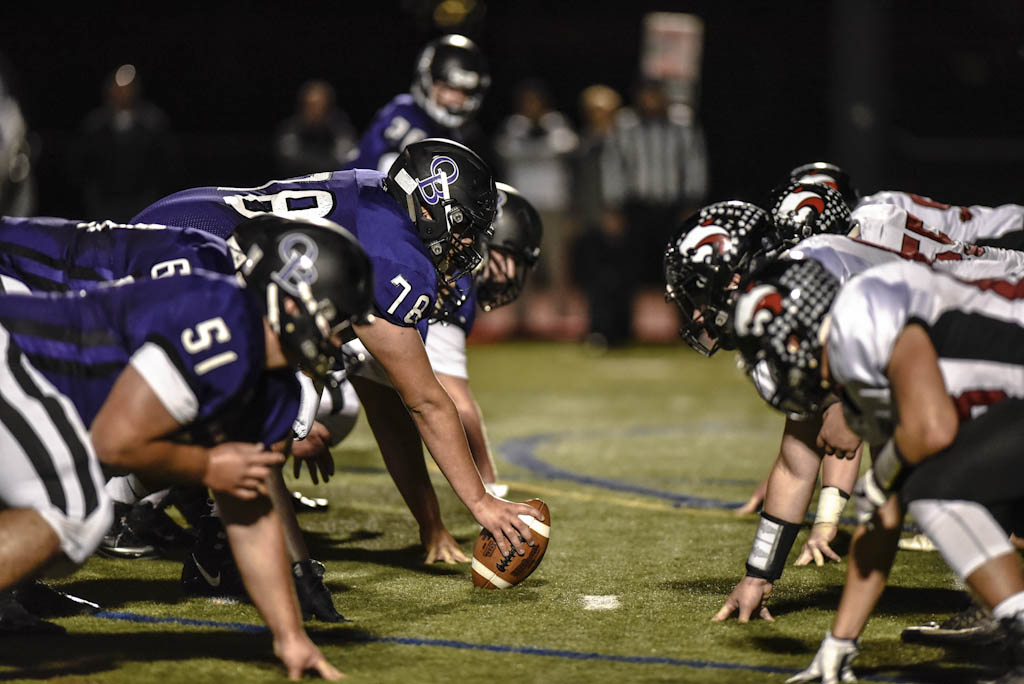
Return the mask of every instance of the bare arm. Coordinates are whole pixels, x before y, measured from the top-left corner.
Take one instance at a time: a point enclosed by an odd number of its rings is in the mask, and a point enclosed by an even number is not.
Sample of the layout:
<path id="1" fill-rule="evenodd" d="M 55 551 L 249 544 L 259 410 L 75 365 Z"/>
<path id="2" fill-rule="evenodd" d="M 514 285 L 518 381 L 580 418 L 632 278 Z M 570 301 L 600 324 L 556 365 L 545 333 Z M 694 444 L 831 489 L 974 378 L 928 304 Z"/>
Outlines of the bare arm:
<path id="1" fill-rule="evenodd" d="M 496 481 L 496 471 L 486 434 L 482 413 L 470 387 L 469 383 L 465 378 L 439 373 L 438 378 L 442 385 L 452 398 L 464 427 L 469 445 L 474 461 L 483 481 L 492 483 Z"/>
<path id="2" fill-rule="evenodd" d="M 769 475 L 763 511 L 770 517 L 798 526 L 803 520 L 816 482 L 820 459 L 814 443 L 820 424 L 818 420 L 800 421 L 787 420 L 776 461 Z M 748 572 L 737 585 L 713 619 L 717 621 L 725 620 L 735 611 L 740 623 L 746 623 L 755 611 L 763 620 L 774 620 L 765 602 L 772 592 L 773 580 L 753 575 Z M 784 562 L 789 549 L 775 545 Z M 758 536 L 762 532 L 759 525 Z"/>
<path id="3" fill-rule="evenodd" d="M 495 499 L 486 494 L 481 478 L 473 462 L 464 430 L 453 401 L 434 375 L 417 329 L 397 326 L 378 319 L 372 325 L 356 326 L 356 333 L 373 356 L 381 363 L 410 413 L 427 448 L 459 497 L 481 525 L 493 533 L 502 553 L 507 553 L 511 545 L 520 553 L 525 553 L 525 548 L 519 539 L 533 542 L 529 528 L 517 515 L 536 515 L 536 510 L 524 504 L 513 504 Z"/>
<path id="4" fill-rule="evenodd" d="M 283 462 L 283 455 L 265 451 L 260 444 L 225 443 L 211 449 L 199 446 L 178 444 L 167 437 L 181 427 L 136 369 L 129 364 L 121 373 L 93 422 L 90 432 L 99 459 L 104 465 L 140 473 L 153 481 L 202 483 L 215 490 L 227 492 L 242 498 L 253 498 L 261 491 L 270 466 Z"/>
<path id="5" fill-rule="evenodd" d="M 951 444 L 957 432 L 959 423 L 955 408 L 946 388 L 939 367 L 937 354 L 924 329 L 913 323 L 905 328 L 895 343 L 887 370 L 894 407 L 899 419 L 894 431 L 896 447 L 908 463 L 916 463 Z M 858 527 L 852 545 L 846 583 L 832 634 L 839 638 L 854 638 L 859 635 L 884 588 L 896 552 L 902 514 L 896 495 L 877 511 L 871 525 Z"/>
<path id="6" fill-rule="evenodd" d="M 354 376 L 350 379 L 364 406 L 368 422 L 377 442 L 389 473 L 419 526 L 421 540 L 427 550 L 427 561 L 464 562 L 469 561 L 442 522 L 438 501 L 425 466 L 420 436 L 414 421 L 395 390 L 370 380 Z"/>
<path id="7" fill-rule="evenodd" d="M 280 519 L 268 499 L 261 497 L 251 501 L 243 501 L 227 495 L 214 493 L 224 523 L 230 545 L 248 594 L 273 634 L 274 650 L 285 666 L 290 680 L 300 679 L 306 670 L 313 669 L 326 679 L 338 679 L 342 675 L 324 657 L 310 639 L 304 630 L 286 551 L 284 533 Z"/>

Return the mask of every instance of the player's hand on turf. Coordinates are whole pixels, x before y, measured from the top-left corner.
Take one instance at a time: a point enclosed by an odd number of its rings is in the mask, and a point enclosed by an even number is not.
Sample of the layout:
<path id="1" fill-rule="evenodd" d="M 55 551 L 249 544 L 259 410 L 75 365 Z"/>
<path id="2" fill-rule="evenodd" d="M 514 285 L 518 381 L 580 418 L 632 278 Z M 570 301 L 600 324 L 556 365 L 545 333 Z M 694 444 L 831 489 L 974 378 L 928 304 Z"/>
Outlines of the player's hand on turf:
<path id="1" fill-rule="evenodd" d="M 525 555 L 528 545 L 533 545 L 533 536 L 529 526 L 519 516 L 537 517 L 539 513 L 537 509 L 527 504 L 511 502 L 486 494 L 471 511 L 478 522 L 493 535 L 501 554 L 505 555 L 513 548 L 521 555 Z"/>
<path id="2" fill-rule="evenodd" d="M 848 639 L 836 639 L 828 631 L 811 664 L 804 670 L 786 680 L 787 684 L 798 682 L 822 682 L 822 684 L 837 684 L 839 681 L 849 683 L 857 681 L 850 665 L 859 652 L 857 641 Z"/>
<path id="3" fill-rule="evenodd" d="M 215 491 L 223 492 L 241 499 L 252 499 L 266 493 L 265 482 L 270 473 L 270 468 L 281 463 L 285 459 L 282 454 L 266 450 L 262 444 L 235 442 L 225 442 L 210 449 L 208 453 L 208 463 L 203 479 L 204 484 Z"/>
<path id="4" fill-rule="evenodd" d="M 299 636 L 293 639 L 274 641 L 274 652 L 285 666 L 289 680 L 297 681 L 302 679 L 306 671 L 313 670 L 325 680 L 337 680 L 343 678 L 344 674 L 330 664 L 320 651 L 304 632 Z"/>
<path id="5" fill-rule="evenodd" d="M 421 540 L 427 551 L 425 563 L 429 564 L 436 563 L 454 564 L 459 563 L 466 563 L 470 561 L 448 530 L 441 525 L 437 530 L 420 529 Z"/>
<path id="6" fill-rule="evenodd" d="M 318 484 L 321 478 L 326 484 L 335 471 L 335 465 L 329 447 L 330 434 L 326 426 L 318 422 L 314 422 L 305 439 L 292 441 L 291 450 L 293 458 L 293 474 L 296 479 L 301 475 L 303 463 L 308 467 L 310 478 L 313 484 Z"/>
<path id="7" fill-rule="evenodd" d="M 756 609 L 759 617 L 770 622 L 775 621 L 767 607 L 767 601 L 771 594 L 774 584 L 766 579 L 749 576 L 745 576 L 735 587 L 718 613 L 713 617 L 713 621 L 724 621 L 736 612 L 739 623 L 747 623 Z"/>
<path id="8" fill-rule="evenodd" d="M 854 458 L 857 453 L 861 443 L 860 438 L 846 425 L 841 403 L 835 402 L 825 409 L 822 419 L 822 426 L 819 431 L 816 442 L 819 448 L 823 448 L 826 454 L 841 458 L 850 459 Z"/>
<path id="9" fill-rule="evenodd" d="M 734 511 L 734 515 L 745 515 L 757 512 L 765 497 L 767 485 L 767 480 L 763 480 L 751 495 L 747 502 Z"/>
<path id="10" fill-rule="evenodd" d="M 830 548 L 830 543 L 836 536 L 838 529 L 836 524 L 824 522 L 826 523 L 815 523 L 807 540 L 802 547 L 801 552 L 794 564 L 798 566 L 806 566 L 813 560 L 815 564 L 820 567 L 824 565 L 826 558 L 837 562 L 841 560 L 838 554 Z"/>

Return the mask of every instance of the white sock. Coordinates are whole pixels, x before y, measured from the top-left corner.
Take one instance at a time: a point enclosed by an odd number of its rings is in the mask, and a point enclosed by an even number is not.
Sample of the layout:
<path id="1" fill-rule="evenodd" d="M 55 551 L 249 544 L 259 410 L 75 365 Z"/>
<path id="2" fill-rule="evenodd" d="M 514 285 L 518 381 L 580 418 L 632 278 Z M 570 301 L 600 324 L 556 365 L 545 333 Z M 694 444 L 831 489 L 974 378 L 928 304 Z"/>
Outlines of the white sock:
<path id="1" fill-rule="evenodd" d="M 138 502 L 150 492 L 136 476 L 131 475 L 114 477 L 107 481 L 104 489 L 114 502 L 126 504 L 134 504 Z"/>
<path id="2" fill-rule="evenodd" d="M 1024 621 L 1024 590 L 1008 597 L 996 605 L 991 612 L 996 619 L 1014 618 Z"/>

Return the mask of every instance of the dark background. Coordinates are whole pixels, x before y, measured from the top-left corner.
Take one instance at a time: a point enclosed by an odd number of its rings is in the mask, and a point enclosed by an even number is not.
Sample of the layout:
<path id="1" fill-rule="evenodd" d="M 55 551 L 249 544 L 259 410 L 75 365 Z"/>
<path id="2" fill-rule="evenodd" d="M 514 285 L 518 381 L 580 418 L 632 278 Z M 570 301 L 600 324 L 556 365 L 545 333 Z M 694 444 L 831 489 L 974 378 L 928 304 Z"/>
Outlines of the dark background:
<path id="1" fill-rule="evenodd" d="M 66 154 L 86 113 L 101 103 L 101 81 L 122 62 L 137 66 L 145 96 L 165 111 L 182 146 L 186 166 L 176 189 L 209 184 L 255 186 L 275 176 L 270 142 L 276 125 L 292 112 L 297 86 L 310 77 L 324 77 L 337 88 L 340 103 L 361 130 L 378 107 L 410 85 L 414 58 L 426 40 L 455 29 L 477 39 L 492 65 L 493 85 L 479 120 L 487 133 L 514 109 L 514 86 L 525 77 L 539 76 L 550 84 L 556 107 L 578 121 L 577 97 L 582 87 L 602 81 L 626 94 L 637 73 L 643 14 L 656 10 L 692 12 L 705 21 L 705 46 L 698 114 L 706 130 L 711 160 L 711 200 L 735 197 L 756 200 L 798 163 L 825 158 L 847 168 L 862 191 L 891 188 L 910 190 L 957 203 L 1024 202 L 1020 181 L 1024 172 L 1024 3 L 1014 0 L 931 2 L 908 0 L 820 0 L 813 2 L 560 2 L 476 0 L 465 24 L 440 29 L 431 19 L 436 0 L 389 0 L 369 2 L 220 3 L 213 7 L 156 10 L 113 3 L 69 11 L 4 9 L 0 15 L 0 52 L 6 59 L 34 141 L 39 214 L 78 216 L 80 203 L 66 176 Z"/>

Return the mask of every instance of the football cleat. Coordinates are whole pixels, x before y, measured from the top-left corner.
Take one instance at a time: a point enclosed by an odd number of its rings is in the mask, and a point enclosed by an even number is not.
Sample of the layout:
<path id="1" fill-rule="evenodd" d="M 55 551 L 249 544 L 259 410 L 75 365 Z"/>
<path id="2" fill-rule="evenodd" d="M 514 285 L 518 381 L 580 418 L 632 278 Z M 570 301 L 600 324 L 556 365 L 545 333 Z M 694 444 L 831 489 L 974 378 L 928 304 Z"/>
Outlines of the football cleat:
<path id="1" fill-rule="evenodd" d="M 219 518 L 211 516 L 201 519 L 198 539 L 191 552 L 185 559 L 182 570 L 181 583 L 187 594 L 205 596 L 229 596 L 247 599 L 247 593 L 229 547 L 225 531 Z"/>
<path id="2" fill-rule="evenodd" d="M 973 602 L 970 606 L 940 623 L 934 621 L 909 627 L 902 631 L 901 638 L 904 642 L 943 647 L 964 646 L 977 646 L 995 643 L 1003 639 L 1004 635 L 1000 630 L 999 622 L 990 615 L 988 611 Z"/>
<path id="3" fill-rule="evenodd" d="M 329 508 L 329 504 L 328 500 L 324 498 L 308 497 L 298 491 L 292 491 L 293 506 L 296 512 L 326 512 Z"/>
<path id="4" fill-rule="evenodd" d="M 351 622 L 336 610 L 330 592 L 322 581 L 325 571 L 324 565 L 318 561 L 310 559 L 292 564 L 292 570 L 303 619 L 308 620 L 315 618 L 325 622 L 337 623 Z"/>
<path id="5" fill-rule="evenodd" d="M 30 613 L 41 618 L 63 617 L 94 614 L 101 609 L 98 604 L 70 594 L 62 592 L 39 581 L 29 581 L 16 586 L 13 592 L 14 599 Z"/>
<path id="6" fill-rule="evenodd" d="M 111 558 L 126 559 L 149 559 L 158 557 L 159 553 L 155 545 L 145 538 L 141 531 L 134 526 L 135 520 L 130 520 L 133 504 L 115 503 L 114 522 L 110 529 L 103 538 L 97 551 L 100 555 Z"/>
<path id="7" fill-rule="evenodd" d="M 12 591 L 0 592 L 0 635 L 61 635 L 66 634 L 65 628 L 59 625 L 45 620 L 29 612 L 15 598 Z"/>

